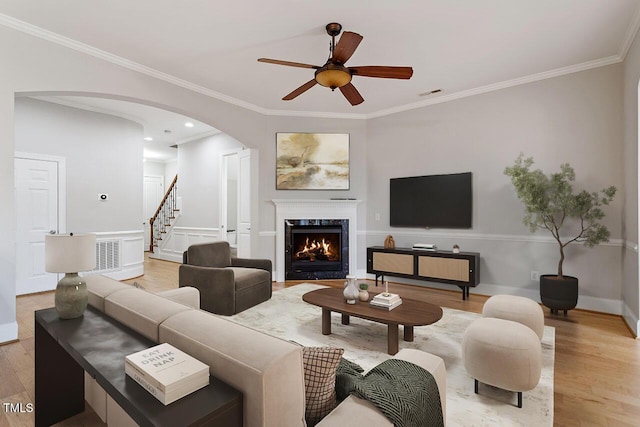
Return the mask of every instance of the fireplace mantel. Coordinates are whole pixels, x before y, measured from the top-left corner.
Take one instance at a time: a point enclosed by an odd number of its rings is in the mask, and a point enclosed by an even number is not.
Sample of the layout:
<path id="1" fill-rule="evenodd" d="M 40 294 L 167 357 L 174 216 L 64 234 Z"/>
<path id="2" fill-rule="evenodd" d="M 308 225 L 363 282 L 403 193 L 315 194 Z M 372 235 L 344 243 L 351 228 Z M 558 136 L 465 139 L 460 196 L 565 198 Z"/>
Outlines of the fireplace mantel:
<path id="1" fill-rule="evenodd" d="M 349 219 L 349 263 L 350 273 L 356 272 L 357 246 L 357 206 L 362 200 L 344 199 L 325 200 L 317 199 L 272 199 L 276 209 L 276 241 L 275 264 L 276 281 L 284 283 L 285 277 L 285 220 L 290 219 Z"/>

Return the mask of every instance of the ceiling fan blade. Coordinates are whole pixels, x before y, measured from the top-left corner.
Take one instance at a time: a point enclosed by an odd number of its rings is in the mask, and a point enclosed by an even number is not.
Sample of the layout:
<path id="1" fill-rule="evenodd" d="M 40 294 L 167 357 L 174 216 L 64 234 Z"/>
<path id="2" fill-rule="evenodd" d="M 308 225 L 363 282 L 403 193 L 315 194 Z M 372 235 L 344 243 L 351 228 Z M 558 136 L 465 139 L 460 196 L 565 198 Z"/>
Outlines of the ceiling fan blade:
<path id="1" fill-rule="evenodd" d="M 351 104 L 353 106 L 357 105 L 365 101 L 361 95 L 352 83 L 348 83 L 348 84 L 341 87 L 340 86 L 340 90 L 345 97 Z"/>
<path id="2" fill-rule="evenodd" d="M 305 92 L 311 88 L 316 85 L 316 83 L 315 79 L 313 79 L 299 87 L 281 99 L 286 100 L 291 100 L 295 98 L 301 94 Z"/>
<path id="3" fill-rule="evenodd" d="M 347 31 L 343 33 L 335 47 L 332 58 L 332 61 L 337 62 L 344 64 L 353 54 L 364 37 L 359 34 Z"/>
<path id="4" fill-rule="evenodd" d="M 278 60 L 274 59 L 264 58 L 260 58 L 256 61 L 260 62 L 269 63 L 278 65 L 282 65 L 303 68 L 317 69 L 322 68 L 319 66 L 296 62 Z"/>
<path id="5" fill-rule="evenodd" d="M 358 66 L 354 67 L 349 67 L 349 69 L 353 74 L 358 76 L 382 78 L 405 79 L 409 79 L 412 77 L 413 71 L 412 67 L 377 66 Z"/>

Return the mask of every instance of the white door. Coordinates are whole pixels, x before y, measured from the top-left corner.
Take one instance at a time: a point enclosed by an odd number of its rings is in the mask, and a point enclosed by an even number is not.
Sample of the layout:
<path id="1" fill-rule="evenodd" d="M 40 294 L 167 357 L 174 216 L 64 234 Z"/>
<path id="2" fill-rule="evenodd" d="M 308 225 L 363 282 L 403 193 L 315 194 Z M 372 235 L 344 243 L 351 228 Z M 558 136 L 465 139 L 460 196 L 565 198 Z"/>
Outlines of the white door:
<path id="1" fill-rule="evenodd" d="M 56 289 L 57 275 L 45 272 L 45 259 L 44 236 L 49 233 L 57 233 L 59 229 L 59 219 L 58 162 L 54 161 L 15 158 L 15 174 L 17 229 L 16 240 L 17 253 L 16 266 L 16 294 L 20 295 Z"/>
<path id="2" fill-rule="evenodd" d="M 239 160 L 238 165 L 238 210 L 237 235 L 238 257 L 243 258 L 251 258 L 251 149 L 245 149 L 238 153 Z"/>
<path id="3" fill-rule="evenodd" d="M 220 202 L 220 225 L 219 240 L 227 240 L 232 248 L 237 248 L 238 199 L 239 192 L 238 185 L 238 152 L 234 152 L 222 155 L 221 160 Z"/>
<path id="4" fill-rule="evenodd" d="M 155 213 L 164 195 L 164 177 L 160 176 L 144 176 L 143 198 L 144 202 L 143 211 L 144 238 L 145 250 L 150 250 L 150 219 Z"/>

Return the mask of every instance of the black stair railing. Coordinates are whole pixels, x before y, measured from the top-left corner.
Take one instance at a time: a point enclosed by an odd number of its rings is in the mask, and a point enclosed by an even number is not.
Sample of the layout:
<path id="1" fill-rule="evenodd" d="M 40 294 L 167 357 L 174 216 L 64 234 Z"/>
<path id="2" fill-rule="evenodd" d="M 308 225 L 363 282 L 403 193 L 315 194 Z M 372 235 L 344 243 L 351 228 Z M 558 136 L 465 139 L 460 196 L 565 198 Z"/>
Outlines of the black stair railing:
<path id="1" fill-rule="evenodd" d="M 159 246 L 159 241 L 163 240 L 162 235 L 167 233 L 167 229 L 171 226 L 176 214 L 179 210 L 177 207 L 177 182 L 178 176 L 176 175 L 159 205 L 155 213 L 150 219 L 150 251 L 154 253 L 154 247 Z"/>

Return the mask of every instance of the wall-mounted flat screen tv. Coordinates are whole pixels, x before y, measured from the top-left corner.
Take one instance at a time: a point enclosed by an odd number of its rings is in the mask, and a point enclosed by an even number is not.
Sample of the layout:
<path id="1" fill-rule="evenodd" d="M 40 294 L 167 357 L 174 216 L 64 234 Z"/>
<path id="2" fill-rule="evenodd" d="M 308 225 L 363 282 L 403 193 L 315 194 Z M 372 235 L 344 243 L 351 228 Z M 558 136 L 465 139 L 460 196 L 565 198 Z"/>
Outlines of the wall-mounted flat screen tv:
<path id="1" fill-rule="evenodd" d="M 471 172 L 464 173 L 397 178 L 390 179 L 390 225 L 394 227 L 463 228 L 472 228 L 472 176 Z"/>

